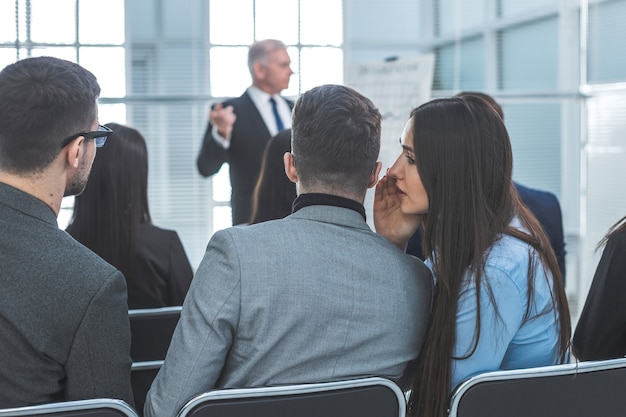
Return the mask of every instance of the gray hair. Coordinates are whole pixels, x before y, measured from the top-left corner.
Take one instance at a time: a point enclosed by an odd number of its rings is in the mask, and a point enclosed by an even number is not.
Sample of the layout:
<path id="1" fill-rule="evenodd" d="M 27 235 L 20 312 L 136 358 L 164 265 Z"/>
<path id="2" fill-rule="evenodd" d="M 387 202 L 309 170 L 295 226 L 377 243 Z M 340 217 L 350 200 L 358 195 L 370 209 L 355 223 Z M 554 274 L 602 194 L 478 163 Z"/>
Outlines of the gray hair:
<path id="1" fill-rule="evenodd" d="M 248 67 L 251 74 L 253 74 L 253 66 L 255 62 L 259 62 L 263 64 L 263 65 L 267 64 L 269 55 L 274 51 L 282 49 L 286 49 L 286 45 L 281 41 L 273 39 L 268 39 L 264 40 L 257 41 L 250 46 L 248 54 Z"/>

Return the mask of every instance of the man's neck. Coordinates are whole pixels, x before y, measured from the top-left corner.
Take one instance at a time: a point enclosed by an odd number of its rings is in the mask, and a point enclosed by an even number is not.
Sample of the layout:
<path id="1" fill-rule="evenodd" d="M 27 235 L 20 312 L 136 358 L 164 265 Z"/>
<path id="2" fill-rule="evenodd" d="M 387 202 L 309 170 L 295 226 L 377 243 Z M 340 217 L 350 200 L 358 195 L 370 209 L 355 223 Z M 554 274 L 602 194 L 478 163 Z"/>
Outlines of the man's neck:
<path id="1" fill-rule="evenodd" d="M 50 183 L 49 177 L 43 172 L 31 175 L 19 175 L 8 173 L 4 171 L 0 171 L 0 182 L 4 183 L 28 194 L 42 201 L 49 206 L 57 217 L 59 212 L 65 188 L 56 186 Z"/>
<path id="2" fill-rule="evenodd" d="M 343 190 L 337 190 L 335 189 L 331 190 L 327 188 L 319 187 L 302 187 L 300 183 L 296 183 L 297 191 L 297 195 L 304 194 L 324 194 L 331 195 L 348 199 L 353 200 L 362 205 L 364 204 L 365 198 L 365 194 L 361 195 L 356 195 L 352 193 L 347 192 Z"/>
<path id="3" fill-rule="evenodd" d="M 271 96 L 275 95 L 279 95 L 281 93 L 280 89 L 279 91 L 275 91 L 268 87 L 263 85 L 253 83 L 252 86 L 253 87 Z"/>

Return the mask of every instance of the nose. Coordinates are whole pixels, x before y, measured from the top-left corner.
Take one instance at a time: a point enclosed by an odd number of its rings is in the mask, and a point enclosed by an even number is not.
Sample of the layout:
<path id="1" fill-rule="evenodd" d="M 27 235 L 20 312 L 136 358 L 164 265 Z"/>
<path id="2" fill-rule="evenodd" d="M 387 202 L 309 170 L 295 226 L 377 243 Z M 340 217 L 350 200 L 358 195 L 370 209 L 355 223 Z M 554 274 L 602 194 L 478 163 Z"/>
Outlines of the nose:
<path id="1" fill-rule="evenodd" d="M 387 169 L 386 174 L 388 176 L 392 178 L 397 179 L 400 173 L 399 165 L 398 162 L 398 158 L 391 167 Z"/>

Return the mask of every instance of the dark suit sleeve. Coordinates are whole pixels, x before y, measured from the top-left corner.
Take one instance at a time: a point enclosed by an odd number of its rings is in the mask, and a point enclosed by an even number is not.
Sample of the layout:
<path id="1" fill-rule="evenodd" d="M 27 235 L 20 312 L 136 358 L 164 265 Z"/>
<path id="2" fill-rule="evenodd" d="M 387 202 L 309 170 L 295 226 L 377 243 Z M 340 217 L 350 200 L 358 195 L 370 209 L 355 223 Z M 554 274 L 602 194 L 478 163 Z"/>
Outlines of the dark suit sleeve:
<path id="1" fill-rule="evenodd" d="M 563 227 L 561 207 L 557 198 L 553 193 L 529 188 L 515 182 L 515 186 L 523 202 L 534 215 L 541 225 L 550 240 L 550 244 L 556 256 L 559 268 L 564 279 L 566 275 L 566 265 L 565 258 L 566 254 Z"/>
<path id="2" fill-rule="evenodd" d="M 130 334 L 125 279 L 121 272 L 116 271 L 113 275 L 105 278 L 102 286 L 89 303 L 76 334 L 65 366 L 67 378 L 66 399 L 71 400 L 104 397 L 122 399 L 133 406 L 133 398 L 130 381 L 131 360 L 130 355 Z"/>
<path id="3" fill-rule="evenodd" d="M 174 231 L 170 244 L 169 256 L 170 272 L 168 286 L 168 292 L 169 296 L 168 305 L 182 305 L 191 283 L 193 272 L 187 256 L 177 233 Z"/>
<path id="4" fill-rule="evenodd" d="M 551 195 L 553 208 L 552 211 L 554 214 L 554 219 L 551 227 L 548 231 L 548 237 L 555 253 L 561 274 L 565 279 L 566 273 L 566 264 L 565 259 L 566 253 L 561 208 L 556 196 Z"/>
<path id="5" fill-rule="evenodd" d="M 423 254 L 422 241 L 422 237 L 423 231 L 421 225 L 417 230 L 409 239 L 407 244 L 406 253 L 417 257 L 422 260 L 425 260 L 425 255 Z"/>
<path id="6" fill-rule="evenodd" d="M 626 232 L 620 232 L 609 239 L 599 263 L 573 338 L 573 344 L 577 357 L 582 360 L 596 360 L 620 357 L 626 355 Z"/>
<path id="7" fill-rule="evenodd" d="M 198 170 L 202 176 L 207 177 L 213 175 L 218 172 L 223 163 L 227 161 L 228 151 L 216 142 L 212 135 L 213 126 L 209 122 L 203 139 L 203 143 L 197 159 L 197 166 Z"/>

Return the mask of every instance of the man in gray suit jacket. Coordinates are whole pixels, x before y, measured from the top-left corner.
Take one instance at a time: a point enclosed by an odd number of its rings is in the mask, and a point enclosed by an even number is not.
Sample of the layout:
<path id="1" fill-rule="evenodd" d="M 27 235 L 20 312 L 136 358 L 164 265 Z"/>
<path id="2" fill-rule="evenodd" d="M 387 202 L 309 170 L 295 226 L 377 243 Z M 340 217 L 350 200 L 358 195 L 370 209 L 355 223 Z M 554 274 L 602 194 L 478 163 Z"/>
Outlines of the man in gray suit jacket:
<path id="1" fill-rule="evenodd" d="M 79 194 L 86 184 L 97 147 L 103 145 L 109 132 L 99 131 L 96 99 L 101 91 L 93 74 L 74 63 L 49 57 L 38 57 L 15 62 L 0 73 L 0 245 L 0 408 L 15 407 L 61 401 L 105 397 L 118 398 L 133 403 L 130 381 L 130 335 L 126 299 L 126 283 L 120 272 L 58 228 L 57 217 L 63 196 Z"/>
<path id="2" fill-rule="evenodd" d="M 215 388 L 243 387 L 316 382 L 377 375 L 399 380 L 403 375 L 407 364 L 418 356 L 430 314 L 433 282 L 429 271 L 420 260 L 404 253 L 369 228 L 365 220 L 364 202 L 366 191 L 377 183 L 381 163 L 377 161 L 380 145 L 380 114 L 370 100 L 348 87 L 328 85 L 312 89 L 299 98 L 294 109 L 292 131 L 292 152 L 284 155 L 286 175 L 296 183 L 298 196 L 294 202 L 293 213 L 285 218 L 248 226 L 238 226 L 215 232 L 193 280 L 165 361 L 149 392 L 144 412 L 147 417 L 173 417 L 191 396 Z"/>

